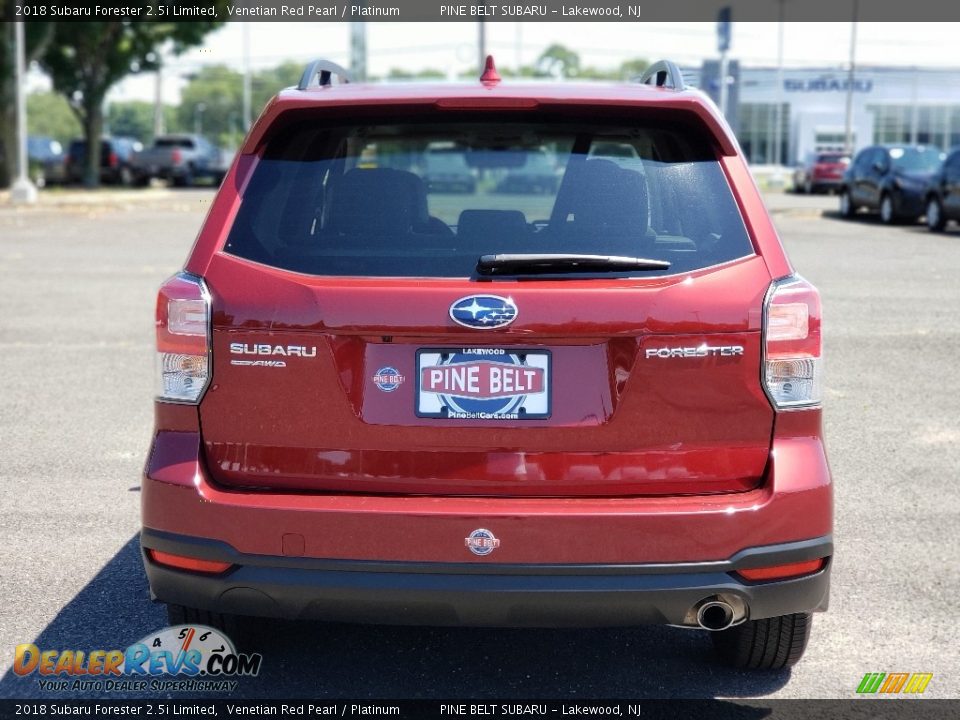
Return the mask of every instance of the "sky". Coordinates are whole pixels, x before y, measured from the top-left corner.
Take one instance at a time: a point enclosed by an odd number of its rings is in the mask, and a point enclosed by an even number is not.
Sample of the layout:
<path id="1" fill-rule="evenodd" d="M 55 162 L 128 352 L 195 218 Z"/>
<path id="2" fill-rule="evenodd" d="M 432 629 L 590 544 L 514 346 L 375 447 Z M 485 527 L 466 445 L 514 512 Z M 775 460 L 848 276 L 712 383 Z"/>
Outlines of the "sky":
<path id="1" fill-rule="evenodd" d="M 665 57 L 681 64 L 699 65 L 703 59 L 717 57 L 715 23 L 580 23 L 494 22 L 486 25 L 487 46 L 501 67 L 532 63 L 547 46 L 556 41 L 577 51 L 584 65 L 613 68 L 628 58 L 641 57 L 651 61 Z M 243 63 L 243 25 L 249 25 L 250 61 L 254 69 L 274 66 L 288 59 L 305 63 L 320 56 L 348 65 L 349 23 L 298 22 L 231 23 L 209 35 L 203 45 L 181 56 L 168 58 L 163 87 L 164 102 L 176 103 L 187 76 L 203 65 L 220 63 L 240 69 Z M 475 66 L 477 54 L 477 26 L 473 23 L 367 23 L 368 73 L 384 76 L 393 66 L 413 71 L 430 67 L 454 73 Z M 858 23 L 856 62 L 869 65 L 936 66 L 960 67 L 960 23 Z M 851 23 L 796 23 L 784 22 L 783 54 L 785 66 L 844 66 L 849 60 Z M 778 23 L 734 23 L 730 56 L 749 66 L 769 66 L 777 63 Z M 116 85 L 108 100 L 154 100 L 156 79 L 152 73 L 133 76 Z M 41 89 L 47 83 L 35 73 L 30 85 Z"/>

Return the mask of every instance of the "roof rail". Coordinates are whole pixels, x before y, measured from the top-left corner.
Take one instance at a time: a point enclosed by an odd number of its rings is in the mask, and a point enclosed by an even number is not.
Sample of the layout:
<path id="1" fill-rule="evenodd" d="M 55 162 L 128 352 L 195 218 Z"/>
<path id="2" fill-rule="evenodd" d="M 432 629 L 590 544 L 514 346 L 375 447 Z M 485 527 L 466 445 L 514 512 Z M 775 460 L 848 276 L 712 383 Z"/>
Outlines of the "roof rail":
<path id="1" fill-rule="evenodd" d="M 349 72 L 340 65 L 324 59 L 318 59 L 313 61 L 306 67 L 298 85 L 298 90 L 305 90 L 312 86 L 315 79 L 319 78 L 318 82 L 318 86 L 332 86 L 332 76 L 336 75 L 340 84 L 346 84 L 351 82 L 351 78 Z"/>
<path id="2" fill-rule="evenodd" d="M 651 65 L 645 70 L 640 79 L 640 83 L 645 84 L 649 84 L 651 79 L 653 80 L 653 85 L 657 87 L 667 87 L 677 90 L 682 90 L 686 89 L 682 72 L 676 64 L 670 61 L 662 60 Z"/>

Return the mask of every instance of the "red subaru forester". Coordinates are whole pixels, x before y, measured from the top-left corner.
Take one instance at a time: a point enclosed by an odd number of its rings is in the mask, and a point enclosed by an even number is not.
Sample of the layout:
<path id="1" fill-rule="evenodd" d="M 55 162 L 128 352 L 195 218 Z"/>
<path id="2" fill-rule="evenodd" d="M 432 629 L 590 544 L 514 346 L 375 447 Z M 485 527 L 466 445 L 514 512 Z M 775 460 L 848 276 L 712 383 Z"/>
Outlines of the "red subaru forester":
<path id="1" fill-rule="evenodd" d="M 832 547 L 832 485 L 821 430 L 821 313 L 818 292 L 792 269 L 731 131 L 706 96 L 686 87 L 676 65 L 659 62 L 636 84 L 516 84 L 500 80 L 491 61 L 479 83 L 460 85 L 351 85 L 343 68 L 317 60 L 297 86 L 274 97 L 254 126 L 217 195 L 184 269 L 161 287 L 156 310 L 158 376 L 156 426 L 143 483 L 142 547 L 152 595 L 169 606 L 171 621 L 220 625 L 239 615 L 383 623 L 497 626 L 625 626 L 653 622 L 711 631 L 721 657 L 742 668 L 782 668 L 800 659 L 811 631 L 811 612 L 827 608 Z"/>

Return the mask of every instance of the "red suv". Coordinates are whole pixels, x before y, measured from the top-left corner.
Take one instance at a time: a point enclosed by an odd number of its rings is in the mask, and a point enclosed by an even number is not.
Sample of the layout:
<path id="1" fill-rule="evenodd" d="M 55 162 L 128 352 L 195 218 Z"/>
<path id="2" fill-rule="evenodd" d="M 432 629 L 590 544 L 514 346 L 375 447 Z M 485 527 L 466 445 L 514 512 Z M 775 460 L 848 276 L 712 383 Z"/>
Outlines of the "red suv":
<path id="1" fill-rule="evenodd" d="M 656 623 L 711 630 L 721 657 L 742 668 L 781 668 L 799 660 L 811 630 L 811 612 L 827 608 L 832 545 L 832 486 L 821 430 L 821 310 L 816 288 L 794 273 L 728 126 L 705 95 L 685 88 L 676 65 L 657 62 L 637 85 L 501 83 L 491 62 L 479 83 L 462 85 L 350 85 L 342 68 L 320 60 L 309 67 L 299 85 L 273 98 L 253 127 L 218 194 L 182 272 L 164 283 L 157 302 L 158 383 L 155 432 L 144 475 L 141 542 L 152 594 L 169 607 L 171 621 L 220 625 L 241 615 L 402 624 L 500 626 L 621 626 Z M 470 191 L 430 190 L 424 179 L 430 154 L 441 148 L 470 174 Z M 557 176 L 550 193 L 508 192 L 504 178 L 547 157 Z"/>

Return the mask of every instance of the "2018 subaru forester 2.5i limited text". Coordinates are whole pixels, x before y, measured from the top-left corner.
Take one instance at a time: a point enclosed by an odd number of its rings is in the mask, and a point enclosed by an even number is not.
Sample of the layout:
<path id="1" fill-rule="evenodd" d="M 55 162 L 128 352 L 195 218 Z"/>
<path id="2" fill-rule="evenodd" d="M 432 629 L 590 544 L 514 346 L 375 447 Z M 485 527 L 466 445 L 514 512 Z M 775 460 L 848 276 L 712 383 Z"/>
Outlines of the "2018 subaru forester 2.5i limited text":
<path id="1" fill-rule="evenodd" d="M 184 268 L 161 287 L 157 304 L 158 382 L 156 425 L 143 483 L 141 543 L 152 595 L 168 605 L 171 620 L 219 625 L 238 615 L 428 625 L 521 626 L 622 626 L 657 623 L 710 630 L 720 656 L 736 666 L 767 669 L 789 666 L 804 653 L 813 612 L 827 607 L 832 546 L 832 484 L 821 431 L 821 313 L 818 292 L 792 269 L 731 132 L 707 97 L 685 87 L 676 65 L 659 63 L 636 85 L 500 83 L 491 64 L 480 83 L 460 85 L 351 85 L 339 67 L 319 60 L 264 109 L 218 192 Z M 456 154 L 473 179 L 470 192 L 429 189 L 423 178 L 428 152 Z M 551 193 L 508 192 L 502 179 L 531 160 L 546 157 L 558 179 Z"/>

